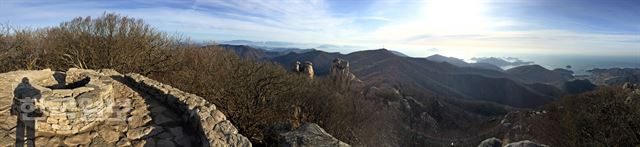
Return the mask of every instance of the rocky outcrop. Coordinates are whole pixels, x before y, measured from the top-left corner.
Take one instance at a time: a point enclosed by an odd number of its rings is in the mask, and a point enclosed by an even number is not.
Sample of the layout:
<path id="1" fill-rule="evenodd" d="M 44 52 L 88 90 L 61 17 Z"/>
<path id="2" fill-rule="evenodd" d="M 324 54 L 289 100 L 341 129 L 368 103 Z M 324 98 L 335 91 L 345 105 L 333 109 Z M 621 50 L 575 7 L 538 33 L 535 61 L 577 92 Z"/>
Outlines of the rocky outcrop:
<path id="1" fill-rule="evenodd" d="M 547 145 L 536 143 L 528 140 L 524 140 L 522 141 L 514 142 L 506 144 L 504 147 L 548 147 Z M 501 147 L 502 142 L 500 139 L 493 137 L 494 138 L 490 138 L 483 141 L 477 146 L 479 147 Z"/>
<path id="2" fill-rule="evenodd" d="M 485 140 L 480 143 L 477 147 L 501 147 L 502 143 L 503 142 L 499 139 L 494 137 L 492 138 L 490 138 Z"/>
<path id="3" fill-rule="evenodd" d="M 636 84 L 632 84 L 628 82 L 626 82 L 622 85 L 622 89 L 634 89 L 636 86 Z"/>
<path id="4" fill-rule="evenodd" d="M 274 140 L 276 141 L 275 145 L 279 146 L 296 147 L 348 147 L 351 146 L 335 138 L 326 132 L 326 131 L 316 124 L 312 123 L 306 123 L 294 130 L 289 131 L 286 127 L 275 128 L 272 136 L 275 136 Z"/>
<path id="5" fill-rule="evenodd" d="M 37 146 L 177 146 L 252 146 L 247 138 L 239 134 L 236 129 L 216 107 L 198 96 L 184 92 L 137 74 L 130 74 L 124 75 L 112 70 L 84 70 L 71 68 L 66 72 L 57 72 L 49 70 L 27 71 L 17 71 L 0 74 L 0 134 L 0 146 L 10 146 L 16 143 L 16 138 L 25 137 L 29 140 L 33 140 Z M 11 115 L 11 108 L 20 108 L 15 106 L 15 99 L 23 96 L 27 88 L 39 95 L 33 104 L 42 115 L 34 116 L 35 127 L 30 128 L 28 124 L 29 120 L 17 115 Z M 27 136 L 20 136 L 18 132 L 25 131 L 15 126 L 22 123 L 26 123 Z M 29 136 L 29 131 L 34 131 L 36 136 Z"/>
<path id="6" fill-rule="evenodd" d="M 308 61 L 305 61 L 304 64 L 304 71 L 302 71 L 308 75 L 310 79 L 313 79 L 315 75 L 312 62 Z"/>
<path id="7" fill-rule="evenodd" d="M 632 105 L 639 102 L 640 100 L 640 88 L 638 84 L 634 84 L 626 83 L 621 87 L 624 90 L 630 90 L 631 92 L 631 94 L 625 98 L 624 104 L 628 105 Z"/>
<path id="8" fill-rule="evenodd" d="M 300 61 L 296 61 L 295 63 L 294 61 L 292 68 L 292 72 L 297 73 L 303 73 L 307 75 L 310 79 L 313 79 L 315 75 L 312 62 L 308 61 L 306 61 L 305 60 L 304 65 L 301 65 Z"/>
<path id="9" fill-rule="evenodd" d="M 522 141 L 521 141 L 510 143 L 504 146 L 505 147 L 548 147 L 547 145 L 536 143 L 528 140 L 524 140 Z"/>
<path id="10" fill-rule="evenodd" d="M 301 69 L 301 63 L 298 61 L 297 61 L 293 63 L 292 67 L 291 71 L 292 69 L 292 72 L 299 72 L 303 71 Z"/>
<path id="11" fill-rule="evenodd" d="M 343 59 L 337 58 L 332 61 L 332 65 L 330 71 L 330 76 L 342 76 L 350 74 L 349 67 L 349 62 Z"/>
<path id="12" fill-rule="evenodd" d="M 346 60 L 338 58 L 337 58 L 332 61 L 330 72 L 330 77 L 336 81 L 341 82 L 346 82 L 350 81 L 355 80 L 359 81 L 354 74 L 350 72 L 349 62 Z"/>

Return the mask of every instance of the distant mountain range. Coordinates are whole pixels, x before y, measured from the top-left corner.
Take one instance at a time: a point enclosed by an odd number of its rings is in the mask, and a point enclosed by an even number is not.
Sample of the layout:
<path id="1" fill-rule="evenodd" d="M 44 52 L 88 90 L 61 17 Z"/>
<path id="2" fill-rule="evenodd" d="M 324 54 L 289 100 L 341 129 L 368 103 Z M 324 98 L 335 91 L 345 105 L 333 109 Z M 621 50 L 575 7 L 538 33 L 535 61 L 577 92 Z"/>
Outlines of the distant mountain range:
<path id="1" fill-rule="evenodd" d="M 219 43 L 221 44 L 234 45 L 242 45 L 255 47 L 268 48 L 312 48 L 318 46 L 318 44 L 298 43 L 287 42 L 277 41 L 260 41 L 240 40 L 232 40 L 228 41 L 223 41 Z"/>
<path id="2" fill-rule="evenodd" d="M 531 65 L 535 63 L 531 61 L 524 61 L 520 59 L 513 57 L 504 57 L 500 58 L 496 57 L 475 57 L 470 60 L 477 62 L 475 63 L 486 63 L 490 64 L 503 68 L 508 68 L 526 65 Z"/>
<path id="3" fill-rule="evenodd" d="M 234 45 L 220 44 L 216 46 L 218 46 L 235 53 L 241 57 L 246 58 L 251 58 L 261 60 L 265 59 L 266 60 L 279 56 L 288 54 L 289 53 L 303 53 L 313 51 L 315 51 L 315 49 L 310 49 L 288 48 L 260 48 L 244 45 Z"/>
<path id="4" fill-rule="evenodd" d="M 288 49 L 312 49 L 333 50 L 353 50 L 362 48 L 364 48 L 359 46 L 345 45 L 324 44 L 306 43 L 282 42 L 284 41 L 260 41 L 240 40 L 233 40 L 229 41 L 223 41 L 219 43 L 221 44 L 232 45 L 240 45 L 249 46 L 257 48 L 269 50 Z"/>
<path id="5" fill-rule="evenodd" d="M 272 49 L 266 49 L 243 45 L 218 45 L 243 57 L 276 62 L 289 69 L 295 61 L 312 61 L 316 75 L 328 75 L 332 59 L 339 58 L 348 60 L 351 64 L 351 71 L 369 86 L 390 87 L 395 87 L 403 91 L 405 95 L 410 95 L 419 100 L 425 96 L 433 96 L 448 97 L 457 99 L 495 103 L 515 107 L 532 108 L 542 105 L 555 99 L 564 94 L 572 93 L 577 90 L 568 91 L 563 85 L 571 85 L 576 88 L 576 82 L 567 84 L 573 77 L 570 71 L 562 69 L 550 70 L 538 65 L 527 65 L 505 70 L 488 63 L 467 63 L 460 59 L 438 55 L 434 55 L 426 58 L 413 58 L 385 49 L 359 51 L 347 54 L 331 53 L 313 49 L 284 48 Z M 577 84 L 585 84 L 589 87 L 585 82 L 577 82 Z"/>
<path id="6" fill-rule="evenodd" d="M 556 98 L 556 93 L 548 94 L 547 89 L 558 89 L 550 85 L 540 85 L 533 87 L 524 82 L 516 76 L 510 75 L 494 67 L 487 69 L 491 65 L 479 64 L 481 68 L 476 68 L 471 64 L 465 64 L 461 62 L 452 62 L 456 64 L 471 65 L 467 67 L 459 67 L 447 62 L 436 62 L 423 58 L 404 57 L 385 49 L 359 51 L 348 54 L 332 53 L 316 50 L 301 52 L 293 52 L 279 53 L 246 46 L 235 46 L 223 45 L 223 47 L 233 50 L 241 56 L 277 62 L 288 68 L 296 61 L 310 61 L 314 63 L 314 68 L 317 75 L 327 75 L 330 68 L 331 61 L 336 58 L 341 58 L 350 61 L 352 72 L 369 86 L 376 86 L 389 85 L 393 87 L 399 87 L 408 95 L 414 95 L 419 101 L 421 96 L 432 95 L 437 95 L 445 97 L 492 102 L 511 106 L 532 108 L 546 103 Z M 455 61 L 447 57 L 448 61 Z"/>
<path id="7" fill-rule="evenodd" d="M 544 83 L 551 84 L 564 82 L 572 78 L 573 78 L 571 71 L 560 69 L 553 70 L 549 70 L 539 65 L 525 65 L 516 67 L 506 70 L 506 72 L 512 75 L 519 77 L 524 80 L 528 83 Z"/>
<path id="8" fill-rule="evenodd" d="M 448 57 L 437 54 L 428 57 L 425 59 L 437 62 L 446 62 L 453 65 L 460 67 L 470 67 L 486 69 L 494 70 L 499 71 L 503 71 L 501 67 L 488 63 L 468 63 L 461 59 L 456 58 L 452 57 Z"/>

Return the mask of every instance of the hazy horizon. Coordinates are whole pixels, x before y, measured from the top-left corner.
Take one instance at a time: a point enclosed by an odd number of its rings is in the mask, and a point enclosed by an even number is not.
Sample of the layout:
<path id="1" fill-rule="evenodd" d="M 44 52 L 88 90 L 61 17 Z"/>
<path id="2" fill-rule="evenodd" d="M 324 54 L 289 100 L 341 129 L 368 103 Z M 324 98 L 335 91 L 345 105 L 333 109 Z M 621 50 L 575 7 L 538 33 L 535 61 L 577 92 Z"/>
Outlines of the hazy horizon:
<path id="1" fill-rule="evenodd" d="M 343 53 L 364 49 L 386 48 L 402 52 L 412 57 L 424 57 L 434 54 L 440 54 L 465 59 L 487 56 L 511 56 L 515 54 L 536 55 L 602 56 L 617 57 L 640 57 L 640 18 L 640 1 L 624 0 L 601 1 L 595 0 L 578 1 L 572 0 L 509 1 L 501 0 L 388 0 L 372 2 L 360 1 L 318 0 L 290 1 L 249 1 L 241 2 L 220 0 L 206 1 L 92 1 L 21 1 L 10 0 L 0 2 L 0 22 L 23 27 L 38 27 L 55 26 L 76 17 L 85 16 L 97 17 L 106 11 L 143 19 L 151 25 L 166 32 L 183 34 L 197 41 L 245 40 L 294 42 L 346 46 L 356 46 L 361 48 L 340 48 L 327 51 L 339 51 Z M 430 52 L 436 48 L 439 52 Z"/>

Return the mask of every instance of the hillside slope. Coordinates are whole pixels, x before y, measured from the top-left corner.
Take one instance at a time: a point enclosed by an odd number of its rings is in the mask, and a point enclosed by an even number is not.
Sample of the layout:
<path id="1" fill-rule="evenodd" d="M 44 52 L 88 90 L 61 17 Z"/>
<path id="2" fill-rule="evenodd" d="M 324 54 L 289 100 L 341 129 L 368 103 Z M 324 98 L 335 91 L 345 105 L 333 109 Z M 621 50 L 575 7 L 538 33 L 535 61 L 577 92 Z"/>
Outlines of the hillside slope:
<path id="1" fill-rule="evenodd" d="M 531 140 L 552 146 L 637 146 L 640 142 L 640 117 L 636 117 L 640 115 L 640 89 L 625 89 L 618 87 L 602 87 L 597 90 L 572 96 L 564 97 L 557 101 L 533 111 L 529 111 L 513 112 L 505 116 L 500 125 L 504 127 L 505 131 L 504 137 L 513 141 L 526 139 Z"/>
<path id="2" fill-rule="evenodd" d="M 448 57 L 437 54 L 435 55 L 433 55 L 426 58 L 428 60 L 436 62 L 446 62 L 459 67 L 468 67 L 481 69 L 485 69 L 499 71 L 503 71 L 503 69 L 495 65 L 487 63 L 468 63 L 461 59 L 456 58 L 452 57 Z"/>
<path id="3" fill-rule="evenodd" d="M 367 84 L 375 86 L 384 84 L 399 87 L 408 95 L 412 95 L 418 98 L 426 96 L 439 96 L 491 102 L 518 107 L 525 107 L 530 108 L 542 105 L 554 99 L 555 94 L 547 94 L 546 91 L 537 91 L 538 88 L 534 89 L 523 83 L 513 76 L 500 72 L 491 70 L 470 68 L 462 68 L 446 63 L 435 62 L 422 58 L 414 58 L 398 56 L 385 49 L 380 49 L 376 50 L 371 50 L 354 52 L 346 55 L 316 51 L 300 54 L 292 53 L 274 58 L 271 60 L 285 65 L 289 65 L 297 60 L 303 61 L 310 61 L 314 63 L 314 68 L 317 75 L 324 75 L 328 73 L 331 61 L 335 58 L 343 58 L 350 61 L 353 73 Z M 555 89 L 551 86 L 547 86 L 546 89 Z M 547 85 L 540 85 L 537 87 L 544 87 Z"/>
<path id="4" fill-rule="evenodd" d="M 543 83 L 550 84 L 563 82 L 568 80 L 573 77 L 571 77 L 567 76 L 564 71 L 558 70 L 549 70 L 539 65 L 524 65 L 526 66 L 522 66 L 516 67 L 506 70 L 507 73 L 520 78 L 524 80 L 529 83 Z"/>

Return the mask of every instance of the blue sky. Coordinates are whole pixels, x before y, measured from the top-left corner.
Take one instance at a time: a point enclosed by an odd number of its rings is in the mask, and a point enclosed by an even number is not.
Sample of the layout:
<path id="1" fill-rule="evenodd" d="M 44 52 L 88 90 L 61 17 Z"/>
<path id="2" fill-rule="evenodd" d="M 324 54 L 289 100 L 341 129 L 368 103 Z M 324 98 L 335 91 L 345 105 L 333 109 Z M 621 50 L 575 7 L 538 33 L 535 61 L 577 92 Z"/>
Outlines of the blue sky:
<path id="1" fill-rule="evenodd" d="M 0 22 L 14 25 L 35 27 L 52 26 L 79 16 L 99 16 L 104 12 L 114 12 L 142 19 L 161 30 L 171 33 L 180 33 L 195 40 L 235 40 L 278 41 L 356 46 L 362 48 L 350 48 L 336 49 L 331 51 L 349 52 L 359 49 L 387 48 L 400 51 L 411 56 L 426 56 L 437 53 L 467 59 L 476 56 L 503 56 L 525 54 L 537 54 L 601 56 L 640 56 L 640 0 L 380 0 L 376 1 L 362 0 L 271 0 L 264 1 L 220 0 L 187 0 L 165 1 L 144 0 L 134 1 L 49 1 L 3 0 L 0 3 Z"/>

